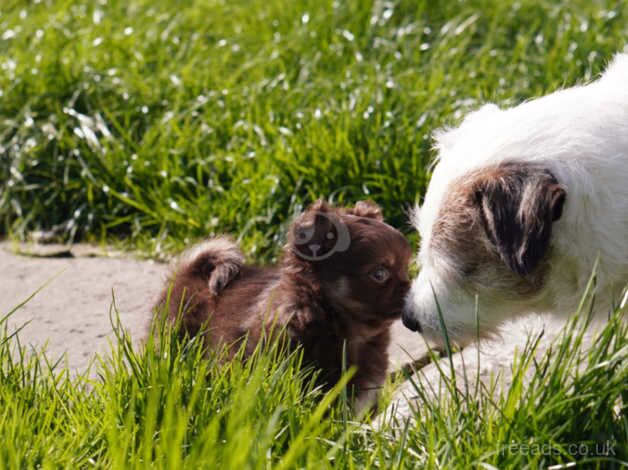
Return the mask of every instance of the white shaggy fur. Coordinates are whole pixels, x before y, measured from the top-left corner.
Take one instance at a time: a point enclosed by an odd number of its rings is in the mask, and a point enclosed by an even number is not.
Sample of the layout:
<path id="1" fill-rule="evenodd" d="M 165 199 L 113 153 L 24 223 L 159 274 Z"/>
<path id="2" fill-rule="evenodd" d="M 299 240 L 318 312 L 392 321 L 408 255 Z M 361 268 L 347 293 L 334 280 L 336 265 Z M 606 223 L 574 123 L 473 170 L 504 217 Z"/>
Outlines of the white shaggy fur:
<path id="1" fill-rule="evenodd" d="M 438 132 L 435 137 L 439 156 L 422 207 L 417 208 L 413 221 L 422 238 L 418 259 L 422 269 L 408 296 L 405 315 L 419 324 L 425 334 L 434 339 L 440 338 L 439 318 L 434 298 L 436 294 L 450 337 L 463 341 L 473 335 L 476 327 L 474 309 L 476 293 L 480 300 L 479 320 L 481 330 L 492 331 L 504 320 L 530 311 L 569 314 L 574 311 L 599 256 L 596 303 L 598 311 L 608 311 L 611 302 L 619 303 L 623 289 L 628 281 L 628 54 L 618 54 L 601 77 L 592 83 L 558 91 L 505 110 L 490 103 L 468 115 L 458 128 Z M 538 163 L 549 170 L 566 189 L 567 196 L 562 217 L 554 223 L 546 260 L 550 268 L 540 292 L 522 302 L 507 302 L 508 292 L 499 298 L 483 299 L 483 291 L 470 292 L 454 280 L 447 256 L 436 255 L 430 244 L 435 219 L 444 211 L 443 202 L 453 180 L 466 174 L 505 161 Z"/>

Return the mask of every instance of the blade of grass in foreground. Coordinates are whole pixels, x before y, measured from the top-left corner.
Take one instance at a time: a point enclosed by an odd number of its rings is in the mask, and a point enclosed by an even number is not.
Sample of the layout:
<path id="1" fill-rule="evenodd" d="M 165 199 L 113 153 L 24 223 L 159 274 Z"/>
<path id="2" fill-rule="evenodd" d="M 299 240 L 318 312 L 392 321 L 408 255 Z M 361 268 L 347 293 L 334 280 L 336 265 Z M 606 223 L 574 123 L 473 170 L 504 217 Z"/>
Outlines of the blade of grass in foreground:
<path id="1" fill-rule="evenodd" d="M 434 385 L 421 380 L 412 382 L 417 398 L 415 405 L 415 426 L 411 429 L 408 441 L 427 467 L 438 467 L 445 462 L 454 467 L 485 465 L 503 467 L 563 465 L 570 466 L 576 462 L 595 468 L 617 468 L 627 464 L 628 458 L 628 425 L 626 395 L 628 380 L 628 325 L 625 319 L 625 308 L 617 307 L 595 333 L 591 314 L 594 301 L 595 274 L 591 276 L 587 292 L 583 296 L 579 310 L 570 319 L 546 351 L 538 352 L 540 336 L 528 338 L 525 347 L 513 360 L 510 384 L 498 386 L 494 378 L 473 397 L 454 388 L 448 372 L 437 366 L 438 377 L 445 385 L 445 394 L 435 394 Z"/>
<path id="2" fill-rule="evenodd" d="M 219 351 L 208 354 L 199 338 L 181 340 L 163 322 L 155 322 L 152 340 L 138 346 L 122 328 L 113 302 L 111 313 L 115 334 L 110 353 L 96 362 L 91 376 L 68 371 L 62 363 L 50 363 L 44 353 L 34 355 L 19 344 L 19 336 L 0 343 L 0 431 L 5 438 L 0 444 L 0 460 L 10 467 L 53 466 L 127 468 L 317 468 L 467 468 L 479 466 L 502 468 L 562 466 L 578 462 L 594 468 L 616 468 L 628 460 L 625 444 L 627 440 L 626 399 L 628 336 L 624 310 L 616 309 L 587 349 L 590 328 L 586 313 L 574 317 L 546 352 L 538 352 L 538 337 L 531 338 L 513 363 L 513 385 L 504 391 L 493 381 L 468 394 L 462 382 L 455 389 L 450 382 L 438 395 L 438 385 L 413 379 L 417 397 L 413 420 L 394 416 L 375 428 L 351 413 L 340 398 L 349 375 L 327 395 L 316 389 L 311 375 L 302 369 L 300 353 L 286 354 L 269 344 L 244 362 L 238 352 L 234 361 L 226 361 Z M 575 454 L 573 445 L 584 445 L 601 455 Z M 550 453 L 532 453 L 533 446 L 549 446 Z M 458 400 L 446 399 L 448 393 L 459 388 Z M 446 365 L 441 371 L 444 381 L 450 378 Z M 605 454 L 596 445 L 610 443 Z M 9 335 L 4 321 L 4 337 Z"/>

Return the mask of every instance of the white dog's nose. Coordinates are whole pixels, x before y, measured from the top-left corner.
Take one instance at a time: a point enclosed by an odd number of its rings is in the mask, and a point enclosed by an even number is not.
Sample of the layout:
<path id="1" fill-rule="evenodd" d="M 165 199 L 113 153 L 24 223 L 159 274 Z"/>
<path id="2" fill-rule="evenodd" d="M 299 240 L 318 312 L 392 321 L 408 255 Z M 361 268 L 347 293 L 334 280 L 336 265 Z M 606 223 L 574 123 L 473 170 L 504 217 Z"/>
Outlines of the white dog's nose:
<path id="1" fill-rule="evenodd" d="M 402 322 L 405 327 L 413 331 L 421 333 L 422 331 L 420 324 L 415 318 L 411 311 L 404 310 L 402 313 Z"/>

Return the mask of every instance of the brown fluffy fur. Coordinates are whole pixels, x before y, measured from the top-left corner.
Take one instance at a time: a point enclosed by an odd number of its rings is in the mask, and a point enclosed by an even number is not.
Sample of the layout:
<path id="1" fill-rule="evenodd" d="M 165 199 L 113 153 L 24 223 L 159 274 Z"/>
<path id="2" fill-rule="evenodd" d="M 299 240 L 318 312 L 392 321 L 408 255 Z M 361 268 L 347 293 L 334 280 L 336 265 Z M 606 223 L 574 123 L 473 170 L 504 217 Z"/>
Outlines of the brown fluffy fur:
<path id="1" fill-rule="evenodd" d="M 253 351 L 265 331 L 285 328 L 290 346 L 302 345 L 305 365 L 313 366 L 320 370 L 319 381 L 325 388 L 334 385 L 342 375 L 342 345 L 346 343 L 346 366 L 357 366 L 357 372 L 351 381 L 358 409 L 372 402 L 376 391 L 384 381 L 388 363 L 389 326 L 401 313 L 404 297 L 409 287 L 407 269 L 411 253 L 410 245 L 401 233 L 383 222 L 380 209 L 372 202 L 358 202 L 354 208 L 333 208 L 323 201 L 318 201 L 296 220 L 290 228 L 289 241 L 280 265 L 270 267 L 244 266 L 236 245 L 223 239 L 213 240 L 194 248 L 183 257 L 160 300 L 162 306 L 169 297 L 168 315 L 173 321 L 183 308 L 182 334 L 195 335 L 202 332 L 209 347 L 238 344 L 247 336 L 246 355 Z M 346 226 L 349 243 L 337 251 L 343 236 L 339 226 Z M 299 241 L 306 231 L 312 244 L 304 244 Z M 323 259 L 307 259 L 316 253 L 329 254 Z M 388 279 L 381 283 L 382 273 L 388 274 Z"/>

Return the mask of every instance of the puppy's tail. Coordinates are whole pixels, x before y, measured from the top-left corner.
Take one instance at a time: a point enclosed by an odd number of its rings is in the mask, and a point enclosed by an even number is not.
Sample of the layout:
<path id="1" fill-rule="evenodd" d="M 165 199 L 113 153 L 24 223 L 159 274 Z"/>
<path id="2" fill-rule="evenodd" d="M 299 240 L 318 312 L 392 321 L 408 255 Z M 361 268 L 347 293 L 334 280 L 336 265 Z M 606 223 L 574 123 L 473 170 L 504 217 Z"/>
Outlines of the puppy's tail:
<path id="1" fill-rule="evenodd" d="M 244 261 L 244 257 L 236 243 L 229 238 L 225 237 L 216 237 L 199 244 L 186 251 L 181 257 L 176 270 L 179 272 L 187 272 L 206 279 L 209 290 L 212 295 L 218 295 L 237 276 Z"/>

